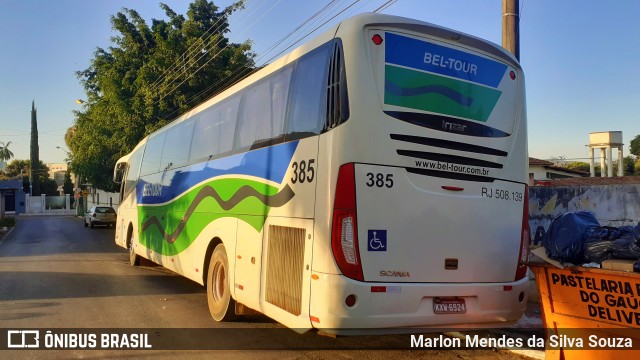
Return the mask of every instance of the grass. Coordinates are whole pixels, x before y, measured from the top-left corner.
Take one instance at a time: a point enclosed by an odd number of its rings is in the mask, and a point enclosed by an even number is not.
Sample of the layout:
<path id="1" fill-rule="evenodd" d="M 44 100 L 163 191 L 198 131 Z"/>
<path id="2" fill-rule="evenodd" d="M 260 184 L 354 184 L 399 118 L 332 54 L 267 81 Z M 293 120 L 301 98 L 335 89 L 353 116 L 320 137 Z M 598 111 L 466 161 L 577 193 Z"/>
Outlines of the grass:
<path id="1" fill-rule="evenodd" d="M 0 220 L 0 227 L 14 227 L 16 222 L 15 218 L 13 217 L 6 217 Z"/>
<path id="2" fill-rule="evenodd" d="M 4 228 L 5 227 L 9 228 L 14 227 L 16 223 L 16 219 L 13 217 L 6 217 L 0 220 L 0 229 Z M 2 240 L 8 232 L 9 231 L 5 232 L 0 231 L 0 241 L 2 241 Z"/>

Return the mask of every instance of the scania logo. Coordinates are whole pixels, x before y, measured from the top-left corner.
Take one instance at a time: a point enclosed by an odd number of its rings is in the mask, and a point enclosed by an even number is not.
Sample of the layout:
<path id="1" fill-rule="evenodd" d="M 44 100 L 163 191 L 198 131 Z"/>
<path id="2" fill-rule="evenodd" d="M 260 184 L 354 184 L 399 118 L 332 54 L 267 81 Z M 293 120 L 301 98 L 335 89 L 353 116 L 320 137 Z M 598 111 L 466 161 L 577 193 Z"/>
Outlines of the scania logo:
<path id="1" fill-rule="evenodd" d="M 381 270 L 378 274 L 382 277 L 409 277 L 411 276 L 409 272 L 407 271 L 384 270 Z"/>

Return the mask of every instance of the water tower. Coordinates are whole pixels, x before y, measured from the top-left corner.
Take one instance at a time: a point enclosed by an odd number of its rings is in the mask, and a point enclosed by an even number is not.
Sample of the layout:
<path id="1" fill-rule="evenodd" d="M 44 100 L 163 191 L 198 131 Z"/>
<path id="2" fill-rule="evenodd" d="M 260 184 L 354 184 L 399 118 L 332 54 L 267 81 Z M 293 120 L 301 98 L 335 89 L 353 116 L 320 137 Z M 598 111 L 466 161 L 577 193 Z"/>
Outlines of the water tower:
<path id="1" fill-rule="evenodd" d="M 608 132 L 594 132 L 589 134 L 590 168 L 591 177 L 595 177 L 595 170 L 594 155 L 595 149 L 600 149 L 600 161 L 601 177 L 613 177 L 612 154 L 612 149 L 615 148 L 618 150 L 618 176 L 623 176 L 623 154 L 622 131 L 610 131 Z M 606 176 L 604 169 L 607 169 Z"/>

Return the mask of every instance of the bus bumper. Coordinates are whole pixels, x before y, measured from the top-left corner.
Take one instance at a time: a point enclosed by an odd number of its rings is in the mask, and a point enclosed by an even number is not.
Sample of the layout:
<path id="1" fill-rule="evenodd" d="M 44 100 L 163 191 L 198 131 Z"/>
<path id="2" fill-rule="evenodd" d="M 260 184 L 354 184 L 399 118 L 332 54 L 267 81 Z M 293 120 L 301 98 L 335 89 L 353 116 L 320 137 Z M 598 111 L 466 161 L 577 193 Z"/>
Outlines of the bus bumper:
<path id="1" fill-rule="evenodd" d="M 518 321 L 525 311 L 529 284 L 528 276 L 516 282 L 504 283 L 455 283 L 451 284 L 433 283 L 368 283 L 352 280 L 340 275 L 315 273 L 318 279 L 312 280 L 311 290 L 310 315 L 313 326 L 326 332 L 339 334 L 358 333 L 359 329 L 427 328 L 442 329 L 460 328 L 467 329 L 508 326 Z M 434 298 L 454 298 L 463 299 L 467 310 L 463 313 L 451 314 L 438 314 L 434 312 Z M 355 296 L 355 304 L 348 306 L 346 298 L 351 295 Z"/>

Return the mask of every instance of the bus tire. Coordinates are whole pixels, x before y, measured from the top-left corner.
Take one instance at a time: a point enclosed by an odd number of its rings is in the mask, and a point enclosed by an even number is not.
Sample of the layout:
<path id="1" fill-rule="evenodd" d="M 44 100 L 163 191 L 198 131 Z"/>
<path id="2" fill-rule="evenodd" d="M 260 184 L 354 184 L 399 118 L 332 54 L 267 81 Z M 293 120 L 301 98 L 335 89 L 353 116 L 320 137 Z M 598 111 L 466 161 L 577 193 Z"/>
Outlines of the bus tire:
<path id="1" fill-rule="evenodd" d="M 127 248 L 129 251 L 129 257 L 130 265 L 133 266 L 139 266 L 140 264 L 140 256 L 135 253 L 133 245 L 134 240 L 133 237 L 133 230 L 131 226 L 130 226 L 127 233 Z"/>
<path id="2" fill-rule="evenodd" d="M 211 257 L 208 269 L 206 286 L 208 305 L 212 318 L 218 322 L 229 321 L 233 321 L 237 319 L 235 312 L 235 301 L 231 296 L 228 259 L 225 248 L 223 244 L 218 244 L 215 248 Z"/>

